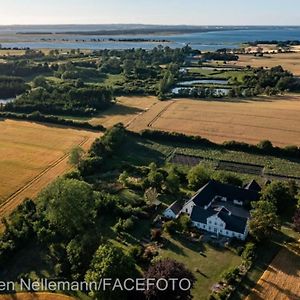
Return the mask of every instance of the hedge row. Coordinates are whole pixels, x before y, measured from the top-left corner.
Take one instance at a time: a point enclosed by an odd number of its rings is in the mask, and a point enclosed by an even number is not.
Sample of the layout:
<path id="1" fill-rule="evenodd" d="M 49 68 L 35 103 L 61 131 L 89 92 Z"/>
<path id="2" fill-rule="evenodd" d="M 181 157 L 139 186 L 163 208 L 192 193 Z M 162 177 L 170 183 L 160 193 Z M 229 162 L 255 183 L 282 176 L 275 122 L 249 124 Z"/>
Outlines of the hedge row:
<path id="1" fill-rule="evenodd" d="M 0 118 L 19 120 L 33 121 L 37 122 L 41 122 L 54 124 L 68 126 L 84 129 L 93 130 L 105 131 L 107 129 L 101 125 L 93 125 L 88 122 L 80 122 L 72 120 L 69 120 L 50 115 L 48 116 L 42 114 L 38 112 L 34 112 L 30 114 L 19 114 L 7 112 L 0 112 Z"/>

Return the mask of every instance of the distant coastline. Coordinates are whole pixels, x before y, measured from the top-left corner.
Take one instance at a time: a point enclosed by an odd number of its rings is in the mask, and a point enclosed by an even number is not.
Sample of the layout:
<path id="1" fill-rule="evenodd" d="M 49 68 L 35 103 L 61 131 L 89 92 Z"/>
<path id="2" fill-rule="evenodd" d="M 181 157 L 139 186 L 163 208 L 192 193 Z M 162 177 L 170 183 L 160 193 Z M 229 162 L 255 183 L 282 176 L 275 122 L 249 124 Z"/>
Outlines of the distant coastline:
<path id="1" fill-rule="evenodd" d="M 52 35 L 56 34 L 65 35 L 99 35 L 103 36 L 112 35 L 172 35 L 183 34 L 198 33 L 217 32 L 237 30 L 252 30 L 250 29 L 258 30 L 288 28 L 296 28 L 299 26 L 225 26 L 220 25 L 212 26 L 176 25 L 158 25 L 136 24 L 116 24 L 82 25 L 77 25 L 37 25 L 11 26 L 10 28 L 16 28 L 16 34 L 25 35 Z"/>
<path id="2" fill-rule="evenodd" d="M 124 49 L 139 48 L 151 50 L 159 44 L 175 48 L 181 48 L 189 44 L 194 50 L 209 51 L 213 51 L 224 48 L 235 49 L 246 43 L 254 43 L 257 41 L 295 41 L 300 39 L 300 26 L 189 26 L 185 25 L 169 26 L 152 25 L 130 24 L 108 24 L 106 25 L 52 25 L 0 26 L 0 44 L 2 48 L 61 49 L 78 49 L 78 48 L 90 50 L 111 49 Z"/>

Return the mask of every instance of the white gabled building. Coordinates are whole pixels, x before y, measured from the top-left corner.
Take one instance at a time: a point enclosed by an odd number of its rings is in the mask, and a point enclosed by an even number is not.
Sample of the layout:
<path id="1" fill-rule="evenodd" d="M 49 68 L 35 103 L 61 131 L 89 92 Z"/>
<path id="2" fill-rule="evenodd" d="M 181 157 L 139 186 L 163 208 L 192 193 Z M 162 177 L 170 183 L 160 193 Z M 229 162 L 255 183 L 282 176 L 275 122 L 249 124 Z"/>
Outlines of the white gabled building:
<path id="1" fill-rule="evenodd" d="M 175 219 L 179 216 L 181 212 L 182 206 L 178 201 L 176 201 L 170 205 L 163 213 L 163 216 L 169 219 Z"/>
<path id="2" fill-rule="evenodd" d="M 259 200 L 259 196 L 260 186 L 254 181 L 244 188 L 237 187 L 232 185 L 224 184 L 215 181 L 211 181 L 201 188 L 190 200 L 185 203 L 179 212 L 178 211 L 180 205 L 173 203 L 163 214 L 169 218 L 176 218 L 182 213 L 189 215 L 193 226 L 219 236 L 234 237 L 243 240 L 248 236 L 248 228 L 247 223 L 250 216 L 249 212 L 250 206 L 250 202 Z M 173 206 L 176 207 L 175 212 Z"/>

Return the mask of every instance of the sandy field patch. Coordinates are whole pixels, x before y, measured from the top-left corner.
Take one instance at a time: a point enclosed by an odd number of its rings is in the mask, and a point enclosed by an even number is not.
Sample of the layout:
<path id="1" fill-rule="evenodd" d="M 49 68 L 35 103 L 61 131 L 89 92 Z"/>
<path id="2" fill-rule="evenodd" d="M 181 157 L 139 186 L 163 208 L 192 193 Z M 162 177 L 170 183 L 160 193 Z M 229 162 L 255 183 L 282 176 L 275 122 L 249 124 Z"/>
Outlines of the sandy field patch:
<path id="1" fill-rule="evenodd" d="M 94 125 L 102 125 L 107 128 L 109 128 L 118 123 L 122 123 L 127 127 L 131 121 L 132 122 L 135 118 L 149 109 L 156 103 L 158 102 L 157 98 L 152 96 L 142 97 L 135 96 L 131 97 L 117 97 L 117 103 L 94 118 L 90 120 L 90 123 Z"/>
<path id="2" fill-rule="evenodd" d="M 251 65 L 253 67 L 272 67 L 280 65 L 285 69 L 291 72 L 296 76 L 300 76 L 300 52 L 296 52 L 298 53 L 286 53 L 270 54 L 266 54 L 262 57 L 256 57 L 253 55 L 239 55 L 239 61 L 232 65 L 245 66 Z"/>
<path id="3" fill-rule="evenodd" d="M 1 171 L 0 176 L 0 217 L 6 215 L 22 202 L 25 197 L 35 197 L 42 188 L 48 185 L 51 181 L 71 168 L 68 162 L 68 153 L 73 146 L 79 145 L 86 149 L 88 149 L 95 138 L 100 136 L 101 134 L 97 132 L 88 131 L 27 122 L 23 121 L 3 120 L 0 123 L 0 167 Z"/>
<path id="4" fill-rule="evenodd" d="M 300 286 L 299 282 L 300 274 L 300 256 L 288 249 L 284 247 L 277 255 L 262 276 L 255 287 L 252 292 L 247 298 L 247 300 L 260 300 L 264 299 L 281 300 L 287 300 L 285 299 L 293 300 L 300 299 Z"/>
<path id="5" fill-rule="evenodd" d="M 186 99 L 177 99 L 160 102 L 155 105 L 149 110 L 132 122 L 128 128 L 134 131 L 140 131 L 144 129 L 149 129 L 179 132 L 192 135 L 198 135 L 219 143 L 230 140 L 242 141 L 254 144 L 266 139 L 271 140 L 275 145 L 282 146 L 293 144 L 300 145 L 300 95 L 284 95 L 286 96 L 268 97 L 264 97 L 233 102 L 225 101 L 205 101 Z"/>

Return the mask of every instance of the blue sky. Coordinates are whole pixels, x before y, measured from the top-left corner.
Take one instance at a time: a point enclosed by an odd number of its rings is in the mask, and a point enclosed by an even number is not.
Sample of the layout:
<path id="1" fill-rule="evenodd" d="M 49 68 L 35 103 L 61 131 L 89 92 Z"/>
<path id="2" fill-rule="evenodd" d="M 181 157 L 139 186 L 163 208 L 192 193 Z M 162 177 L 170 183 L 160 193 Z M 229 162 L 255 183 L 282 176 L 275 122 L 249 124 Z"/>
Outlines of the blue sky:
<path id="1" fill-rule="evenodd" d="M 300 0 L 178 0 L 0 0 L 0 24 L 90 24 L 113 23 L 133 23 L 156 24 L 180 24 L 203 25 L 300 25 Z"/>

